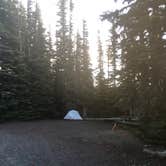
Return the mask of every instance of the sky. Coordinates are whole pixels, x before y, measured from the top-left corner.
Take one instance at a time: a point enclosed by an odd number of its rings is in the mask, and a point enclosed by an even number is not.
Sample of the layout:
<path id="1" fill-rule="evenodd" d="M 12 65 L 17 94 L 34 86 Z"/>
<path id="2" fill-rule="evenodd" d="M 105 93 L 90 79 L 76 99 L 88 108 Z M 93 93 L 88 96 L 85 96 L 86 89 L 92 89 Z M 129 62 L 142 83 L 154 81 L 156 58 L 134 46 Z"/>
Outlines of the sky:
<path id="1" fill-rule="evenodd" d="M 90 51 L 92 67 L 96 69 L 97 63 L 97 41 L 98 31 L 100 31 L 101 40 L 102 40 L 104 50 L 106 47 L 106 41 L 108 38 L 109 34 L 108 30 L 110 29 L 111 25 L 106 21 L 102 22 L 100 19 L 100 15 L 104 12 L 107 11 L 111 11 L 121 7 L 120 3 L 115 3 L 114 0 L 73 0 L 74 4 L 73 20 L 74 24 L 74 28 L 76 31 L 82 28 L 82 21 L 84 18 L 87 22 L 89 34 L 89 39 Z M 57 5 L 58 0 L 37 0 L 40 6 L 44 23 L 45 26 L 47 30 L 50 29 L 53 36 L 55 34 L 56 28 L 56 18 L 57 20 L 56 14 L 58 10 Z M 25 6 L 27 0 L 21 0 L 24 4 Z"/>

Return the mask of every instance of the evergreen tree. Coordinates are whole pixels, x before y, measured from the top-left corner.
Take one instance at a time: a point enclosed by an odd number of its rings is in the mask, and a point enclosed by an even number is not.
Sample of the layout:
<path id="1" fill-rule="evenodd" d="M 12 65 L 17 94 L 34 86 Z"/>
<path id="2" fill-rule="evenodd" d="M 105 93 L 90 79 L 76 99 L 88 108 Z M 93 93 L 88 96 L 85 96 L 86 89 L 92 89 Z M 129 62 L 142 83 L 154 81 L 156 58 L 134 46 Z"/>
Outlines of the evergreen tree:
<path id="1" fill-rule="evenodd" d="M 48 55 L 47 48 L 47 44 L 46 39 L 45 32 L 41 18 L 40 10 L 38 4 L 34 4 L 33 8 L 35 8 L 34 12 L 32 9 L 32 2 L 33 1 L 29 2 L 28 12 L 29 12 L 27 17 L 28 21 L 27 30 L 29 39 L 27 44 L 28 50 L 28 51 L 25 58 L 26 62 L 27 70 L 27 80 L 29 83 L 29 90 L 28 94 L 31 102 L 32 109 L 38 107 L 38 109 L 39 113 L 36 111 L 37 114 L 48 114 L 44 112 L 47 110 L 44 108 L 48 107 L 48 105 L 46 105 L 50 103 L 48 95 L 51 93 L 51 81 L 52 81 L 50 73 L 50 61 L 51 57 L 52 56 Z"/>
<path id="2" fill-rule="evenodd" d="M 80 95 L 82 94 L 80 93 L 81 87 L 81 71 L 82 55 L 82 40 L 81 36 L 77 31 L 76 42 L 76 49 L 74 55 L 74 59 L 75 65 L 74 63 L 75 69 L 74 68 L 75 75 L 74 79 L 75 87 L 74 85 L 75 89 L 76 101 L 76 105 L 79 106 L 82 104 L 81 101 Z"/>
<path id="3" fill-rule="evenodd" d="M 59 4 L 59 11 L 58 13 L 59 19 L 57 27 L 58 28 L 56 34 L 56 58 L 55 56 L 56 61 L 55 65 L 56 79 L 56 86 L 58 98 L 59 106 L 61 106 L 60 110 L 69 109 L 69 107 L 74 107 L 75 104 L 73 100 L 75 99 L 74 96 L 74 86 L 73 82 L 74 74 L 74 62 L 73 45 L 72 36 L 73 38 L 72 18 L 73 4 L 71 0 L 70 3 L 70 18 L 69 27 L 68 29 L 67 20 L 67 9 L 66 4 L 67 6 L 67 1 L 65 0 L 60 0 L 58 6 Z"/>
<path id="4" fill-rule="evenodd" d="M 68 59 L 66 63 L 66 82 L 67 80 L 66 89 L 66 105 L 67 109 L 74 107 L 76 107 L 76 96 L 74 78 L 74 50 L 73 33 L 73 23 L 72 21 L 74 5 L 72 0 L 70 0 L 69 3 L 69 27 L 68 34 L 69 32 L 67 43 L 67 59 Z"/>
<path id="5" fill-rule="evenodd" d="M 110 40 L 108 40 L 107 51 L 106 49 L 107 63 L 107 84 L 109 88 L 110 84 L 110 78 L 111 78 L 110 74 L 111 70 L 110 72 L 111 68 L 111 52 L 112 50 L 111 49 Z"/>
<path id="6" fill-rule="evenodd" d="M 105 76 L 104 69 L 104 59 L 103 55 L 104 57 L 103 52 L 101 40 L 99 35 L 98 37 L 98 69 L 99 71 L 97 77 L 97 85 L 99 90 L 102 90 L 104 88 L 105 84 L 105 77 L 104 74 Z M 100 33 L 99 34 L 100 36 Z"/>
<path id="7" fill-rule="evenodd" d="M 0 11 L 0 17 L 2 17 L 0 23 L 0 32 L 1 38 L 0 45 L 1 72 L 1 100 L 2 112 L 5 111 L 4 115 L 1 117 L 12 118 L 35 118 L 45 116 L 49 110 L 48 107 L 48 103 L 52 102 L 50 99 L 51 95 L 50 94 L 51 87 L 50 84 L 51 80 L 50 73 L 50 58 L 47 53 L 46 42 L 41 18 L 40 14 L 40 10 L 37 4 L 36 5 L 29 0 L 28 5 L 27 17 L 26 18 L 25 10 L 21 4 L 17 1 L 9 1 L 2 1 Z"/>
<path id="8" fill-rule="evenodd" d="M 125 0 L 123 1 L 126 5 L 125 7 L 118 11 L 113 12 L 105 14 L 104 18 L 111 21 L 113 17 L 116 21 L 116 29 L 118 29 L 120 33 L 118 40 L 120 40 L 120 47 L 122 52 L 121 56 L 122 68 L 120 72 L 120 84 L 121 96 L 120 103 L 123 103 L 124 106 L 120 105 L 123 109 L 128 110 L 128 114 L 132 117 L 132 116 L 136 116 L 142 118 L 149 119 L 144 125 L 144 129 L 149 123 L 154 123 L 152 127 L 150 124 L 148 130 L 155 131 L 159 133 L 150 137 L 152 138 L 155 135 L 158 139 L 158 135 L 162 135 L 164 139 L 163 127 L 158 123 L 159 121 L 163 124 L 165 124 L 165 102 L 162 101 L 165 97 L 165 64 L 164 66 L 165 58 L 165 41 L 164 37 L 165 27 L 165 21 L 166 17 L 165 12 L 166 5 L 164 0 L 158 1 L 153 1 L 149 0 L 145 1 L 141 0 Z M 160 126 L 161 128 L 157 128 Z"/>
<path id="9" fill-rule="evenodd" d="M 22 5 L 21 7 L 17 1 L 9 1 L 1 0 L 0 3 L 0 68 L 1 66 L 0 75 L 1 75 L 0 82 L 1 95 L 0 96 L 1 118 L 6 118 L 15 117 L 19 111 L 19 107 L 20 103 L 24 100 L 21 100 L 23 93 L 22 91 L 26 88 L 26 84 L 22 76 L 21 71 L 22 70 L 24 65 L 23 60 L 23 56 L 20 47 L 20 37 L 19 39 L 20 30 L 22 30 L 22 25 L 20 25 L 20 18 L 25 19 L 24 14 L 23 16 L 24 11 Z M 22 20 L 23 23 L 26 20 Z"/>
<path id="10" fill-rule="evenodd" d="M 50 59 L 52 62 L 55 56 L 55 51 L 53 47 L 53 43 L 51 34 L 51 30 L 50 29 L 47 33 L 46 38 L 46 44 L 47 56 L 51 58 Z"/>
<path id="11" fill-rule="evenodd" d="M 110 32 L 111 34 L 111 57 L 112 75 L 111 75 L 113 82 L 113 86 L 116 87 L 117 82 L 116 78 L 117 80 L 116 75 L 117 77 L 117 61 L 118 57 L 117 53 L 118 49 L 118 45 L 117 41 L 118 35 L 116 31 L 116 23 L 114 19 L 112 21 L 112 27 Z"/>
<path id="12" fill-rule="evenodd" d="M 32 9 L 34 4 L 33 5 L 33 0 L 27 0 L 27 23 L 26 27 L 27 25 L 26 30 L 26 45 L 25 49 L 26 49 L 25 51 L 28 56 L 31 56 L 31 52 L 32 42 L 34 41 L 32 41 L 34 37 L 33 38 L 34 32 L 34 28 L 33 24 L 34 26 L 33 22 L 34 24 L 33 15 L 34 13 Z"/>
<path id="13" fill-rule="evenodd" d="M 92 71 L 90 65 L 91 65 L 90 62 L 89 48 L 88 43 L 88 35 L 87 24 L 85 20 L 83 20 L 83 29 L 82 46 L 82 55 L 81 62 L 82 60 L 81 65 L 81 87 L 82 85 L 81 99 L 83 103 L 84 108 L 85 107 L 88 107 L 89 101 L 90 97 L 91 99 L 93 95 L 93 84 Z"/>

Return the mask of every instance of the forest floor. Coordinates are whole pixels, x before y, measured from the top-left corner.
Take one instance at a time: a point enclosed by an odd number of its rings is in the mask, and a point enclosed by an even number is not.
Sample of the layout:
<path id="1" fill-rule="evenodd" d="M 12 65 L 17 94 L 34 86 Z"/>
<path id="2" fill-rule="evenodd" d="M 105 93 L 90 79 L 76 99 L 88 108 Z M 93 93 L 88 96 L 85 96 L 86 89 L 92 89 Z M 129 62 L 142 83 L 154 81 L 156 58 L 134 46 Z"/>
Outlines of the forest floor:
<path id="1" fill-rule="evenodd" d="M 65 121 L 47 120 L 43 120 L 45 121 L 16 122 L 0 124 L 0 166 L 166 166 L 166 161 L 163 159 L 151 156 L 143 152 L 143 143 L 127 131 L 119 128 L 112 132 L 112 123 L 108 122 L 100 121 Z"/>

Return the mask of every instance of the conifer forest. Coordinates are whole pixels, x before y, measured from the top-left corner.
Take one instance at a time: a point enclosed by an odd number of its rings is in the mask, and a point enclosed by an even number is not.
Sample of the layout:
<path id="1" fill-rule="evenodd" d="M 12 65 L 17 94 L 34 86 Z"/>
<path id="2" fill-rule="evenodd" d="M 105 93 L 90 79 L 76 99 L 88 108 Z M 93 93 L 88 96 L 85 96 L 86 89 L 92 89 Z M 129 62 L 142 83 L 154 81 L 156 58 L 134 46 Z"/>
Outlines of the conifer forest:
<path id="1" fill-rule="evenodd" d="M 81 30 L 76 31 L 73 19 L 73 11 L 75 7 L 74 1 L 70 0 L 59 0 L 56 6 L 55 12 L 57 16 L 56 26 L 52 29 L 54 36 L 46 27 L 42 15 L 42 11 L 37 0 L 27 0 L 25 5 L 19 0 L 0 0 L 0 122 L 19 121 L 24 121 L 48 119 L 58 120 L 63 118 L 68 110 L 74 109 L 79 111 L 80 115 L 85 118 L 122 118 L 139 123 L 139 127 L 140 137 L 154 143 L 166 145 L 166 0 L 115 0 L 115 3 L 123 3 L 122 7 L 118 9 L 108 11 L 104 11 L 98 16 L 101 22 L 108 22 L 109 26 L 107 46 L 103 47 L 102 35 L 98 33 L 96 45 L 96 57 L 97 65 L 94 69 L 91 56 L 88 23 L 86 19 L 82 19 Z"/>

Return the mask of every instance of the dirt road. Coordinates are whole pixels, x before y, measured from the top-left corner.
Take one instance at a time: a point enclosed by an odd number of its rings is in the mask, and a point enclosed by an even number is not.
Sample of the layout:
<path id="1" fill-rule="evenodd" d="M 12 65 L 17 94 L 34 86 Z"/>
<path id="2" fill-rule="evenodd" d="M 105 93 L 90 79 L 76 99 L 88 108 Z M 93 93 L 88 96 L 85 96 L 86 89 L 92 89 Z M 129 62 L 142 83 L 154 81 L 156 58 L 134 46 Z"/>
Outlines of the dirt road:
<path id="1" fill-rule="evenodd" d="M 0 124 L 0 166 L 165 166 L 166 162 L 162 159 L 155 158 L 148 155 L 142 152 L 143 145 L 138 139 L 134 137 L 129 133 L 125 131 L 121 130 L 111 131 L 112 124 L 108 122 L 82 121 L 74 122 L 76 121 L 64 121 L 46 120 L 48 121 L 24 122 L 19 122 Z"/>

